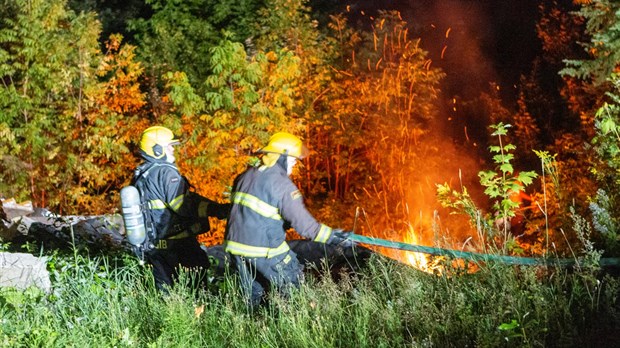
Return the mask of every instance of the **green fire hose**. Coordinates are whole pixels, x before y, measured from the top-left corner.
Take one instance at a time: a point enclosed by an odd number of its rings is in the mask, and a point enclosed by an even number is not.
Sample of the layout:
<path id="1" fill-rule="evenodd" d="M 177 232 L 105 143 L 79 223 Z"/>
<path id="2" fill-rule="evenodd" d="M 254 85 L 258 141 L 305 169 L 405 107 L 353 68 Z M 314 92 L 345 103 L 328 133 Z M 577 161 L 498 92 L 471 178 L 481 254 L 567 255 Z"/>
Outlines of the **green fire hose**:
<path id="1" fill-rule="evenodd" d="M 446 249 L 417 245 L 364 236 L 352 233 L 348 238 L 354 242 L 383 247 L 440 256 L 444 256 L 475 261 L 494 261 L 513 265 L 552 266 L 560 266 L 564 267 L 576 265 L 579 261 L 575 259 L 543 258 L 523 257 L 487 254 Z M 620 266 L 620 258 L 601 258 L 599 263 L 601 267 Z"/>

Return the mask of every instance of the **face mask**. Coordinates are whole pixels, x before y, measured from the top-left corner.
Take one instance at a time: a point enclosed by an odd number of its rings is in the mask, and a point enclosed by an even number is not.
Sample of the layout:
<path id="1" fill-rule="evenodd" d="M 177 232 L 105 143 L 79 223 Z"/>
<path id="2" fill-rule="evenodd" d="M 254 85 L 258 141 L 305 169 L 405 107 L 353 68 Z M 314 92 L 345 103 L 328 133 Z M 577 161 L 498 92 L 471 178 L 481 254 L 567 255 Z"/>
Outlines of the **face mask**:
<path id="1" fill-rule="evenodd" d="M 166 161 L 169 163 L 174 163 L 175 161 L 175 153 L 174 155 L 175 150 L 174 146 L 170 145 L 169 144 L 166 148 Z"/>
<path id="2" fill-rule="evenodd" d="M 291 176 L 294 167 L 296 163 L 297 159 L 296 158 L 291 156 L 287 156 L 287 175 Z"/>

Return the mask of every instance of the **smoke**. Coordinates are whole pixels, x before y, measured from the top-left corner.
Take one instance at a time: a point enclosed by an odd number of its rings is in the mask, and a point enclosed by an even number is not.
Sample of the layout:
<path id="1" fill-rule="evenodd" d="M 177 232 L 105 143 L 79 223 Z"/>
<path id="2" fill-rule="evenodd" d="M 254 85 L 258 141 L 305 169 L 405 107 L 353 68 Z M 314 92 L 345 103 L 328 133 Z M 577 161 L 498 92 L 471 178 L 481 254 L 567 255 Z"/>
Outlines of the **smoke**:
<path id="1" fill-rule="evenodd" d="M 405 201 L 407 202 L 409 215 L 409 222 L 420 243 L 426 245 L 438 245 L 460 247 L 468 240 L 477 238 L 477 234 L 468 218 L 462 214 L 458 214 L 453 210 L 441 207 L 437 199 L 437 184 L 449 184 L 452 189 L 460 192 L 465 187 L 476 203 L 482 209 L 486 209 L 486 200 L 477 176 L 480 166 L 479 160 L 466 151 L 463 147 L 457 145 L 448 138 L 439 133 L 423 140 L 420 149 L 427 149 L 424 154 L 420 154 L 418 162 L 413 164 L 414 173 L 408 181 Z"/>
<path id="2" fill-rule="evenodd" d="M 413 163 L 413 173 L 406 184 L 407 192 L 406 200 L 410 225 L 421 244 L 429 245 L 446 242 L 454 247 L 459 247 L 472 238 L 476 238 L 476 232 L 465 215 L 454 215 L 447 209 L 441 207 L 437 200 L 436 185 L 446 183 L 459 192 L 464 186 L 480 209 L 487 211 L 488 202 L 476 174 L 485 167 L 483 158 L 488 155 L 487 146 L 489 115 L 477 107 L 477 100 L 482 93 L 497 94 L 503 97 L 516 93 L 515 85 L 521 72 L 530 68 L 524 64 L 532 56 L 535 49 L 531 43 L 536 39 L 534 28 L 537 0 L 508 1 L 484 0 L 410 0 L 405 1 L 358 1 L 351 5 L 353 9 L 367 18 L 376 15 L 379 9 L 398 10 L 411 29 L 410 36 L 421 38 L 421 46 L 427 51 L 433 67 L 439 67 L 447 74 L 441 85 L 442 95 L 438 103 L 438 116 L 433 127 L 433 134 L 421 140 L 417 163 Z"/>
<path id="3" fill-rule="evenodd" d="M 443 87 L 445 95 L 450 98 L 455 95 L 468 99 L 474 98 L 489 86 L 489 82 L 499 80 L 495 69 L 496 51 L 495 47 L 499 39 L 496 32 L 498 7 L 504 12 L 512 9 L 506 5 L 497 5 L 503 1 L 439 0 L 409 0 L 407 1 L 358 1 L 351 4 L 356 16 L 369 18 L 377 15 L 377 10 L 397 10 L 412 30 L 411 35 L 422 39 L 421 45 L 428 53 L 433 62 L 433 67 L 441 67 L 447 74 Z"/>
<path id="4" fill-rule="evenodd" d="M 465 188 L 482 210 L 486 208 L 486 200 L 477 175 L 481 168 L 481 144 L 476 135 L 486 132 L 487 126 L 481 115 L 472 120 L 460 113 L 461 101 L 476 98 L 489 87 L 489 82 L 496 80 L 497 76 L 488 53 L 489 43 L 494 41 L 489 3 L 481 1 L 445 0 L 411 0 L 407 1 L 359 1 L 351 4 L 350 9 L 356 23 L 369 23 L 379 9 L 399 11 L 403 20 L 407 22 L 410 29 L 410 37 L 421 37 L 421 46 L 427 51 L 433 67 L 442 69 L 446 74 L 441 86 L 442 93 L 437 103 L 437 117 L 433 120 L 430 133 L 421 138 L 409 170 L 410 176 L 403 184 L 406 197 L 402 197 L 410 226 L 397 229 L 392 237 L 387 230 L 384 238 L 405 240 L 410 230 L 415 234 L 417 243 L 428 245 L 440 245 L 448 247 L 462 247 L 465 242 L 478 237 L 467 216 L 442 207 L 437 198 L 437 184 L 448 184 L 458 192 Z"/>
<path id="5" fill-rule="evenodd" d="M 435 65 L 445 71 L 447 75 L 443 85 L 443 90 L 447 98 L 456 96 L 467 99 L 476 98 L 481 91 L 487 89 L 490 81 L 497 81 L 497 76 L 491 54 L 494 38 L 490 17 L 491 8 L 483 1 L 415 1 L 409 0 L 410 5 L 402 9 L 403 18 L 411 23 L 418 31 L 422 41 L 422 45 L 428 52 Z"/>
<path id="6" fill-rule="evenodd" d="M 483 160 L 480 156 L 486 146 L 474 134 L 484 134 L 487 130 L 486 120 L 482 114 L 475 119 L 464 119 L 460 111 L 462 101 L 477 98 L 482 91 L 488 90 L 490 82 L 498 79 L 488 47 L 495 39 L 492 29 L 492 12 L 488 4 L 483 1 L 429 1 L 408 0 L 407 5 L 400 8 L 402 16 L 422 39 L 422 44 L 434 66 L 442 69 L 446 74 L 442 87 L 442 95 L 433 134 L 423 140 L 425 146 L 437 148 L 436 152 L 430 152 L 420 158 L 421 164 L 417 167 L 415 176 L 411 178 L 407 199 L 410 215 L 409 219 L 421 243 L 427 245 L 439 244 L 461 248 L 466 242 L 476 238 L 477 234 L 468 217 L 441 206 L 437 200 L 437 184 L 447 183 L 455 190 L 460 191 L 465 187 L 480 209 L 486 209 L 487 200 L 476 174 L 482 169 Z"/>

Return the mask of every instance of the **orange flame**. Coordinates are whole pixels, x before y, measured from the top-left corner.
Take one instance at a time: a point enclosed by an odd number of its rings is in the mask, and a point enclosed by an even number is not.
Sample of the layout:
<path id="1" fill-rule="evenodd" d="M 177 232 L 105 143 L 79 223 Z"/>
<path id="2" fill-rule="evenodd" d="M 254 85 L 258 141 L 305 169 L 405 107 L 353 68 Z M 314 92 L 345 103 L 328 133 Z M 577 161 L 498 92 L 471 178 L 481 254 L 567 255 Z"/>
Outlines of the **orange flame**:
<path id="1" fill-rule="evenodd" d="M 441 266 L 437 264 L 441 258 L 431 258 L 425 253 L 407 251 L 382 247 L 371 247 L 371 248 L 387 257 L 391 258 L 400 262 L 411 266 L 422 271 L 433 274 L 441 274 Z M 410 225 L 407 231 L 403 238 L 402 242 L 415 245 L 420 245 L 419 237 L 415 232 L 413 227 Z"/>
<path id="2" fill-rule="evenodd" d="M 426 254 L 417 252 L 403 251 L 402 254 L 403 254 L 399 260 L 421 270 L 428 272 L 428 259 Z M 408 232 L 405 237 L 403 242 L 411 244 L 418 245 L 419 243 L 418 238 L 415 232 L 410 225 Z"/>

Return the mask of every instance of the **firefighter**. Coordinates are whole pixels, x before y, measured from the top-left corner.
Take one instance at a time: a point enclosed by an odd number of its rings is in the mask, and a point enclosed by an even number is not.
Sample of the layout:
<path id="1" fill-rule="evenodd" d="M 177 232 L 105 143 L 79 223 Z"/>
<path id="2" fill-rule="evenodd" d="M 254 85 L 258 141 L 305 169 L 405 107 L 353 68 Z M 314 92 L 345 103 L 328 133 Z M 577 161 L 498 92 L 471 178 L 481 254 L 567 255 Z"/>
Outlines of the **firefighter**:
<path id="1" fill-rule="evenodd" d="M 151 266 L 157 288 L 165 292 L 174 282 L 178 276 L 179 267 L 191 269 L 204 269 L 200 272 L 203 277 L 209 265 L 209 259 L 197 240 L 196 235 L 210 231 L 209 216 L 223 219 L 227 218 L 231 204 L 220 204 L 193 192 L 193 188 L 185 177 L 181 175 L 175 163 L 175 146 L 181 144 L 170 129 L 159 126 L 153 126 L 143 131 L 139 146 L 143 162 L 135 171 L 132 183 L 139 191 L 145 212 L 145 220 L 150 246 L 144 252 L 144 258 Z"/>
<path id="2" fill-rule="evenodd" d="M 285 296 L 290 288 L 299 286 L 302 275 L 302 268 L 295 254 L 285 240 L 287 227 L 293 227 L 300 235 L 316 242 L 337 245 L 347 248 L 352 246 L 353 242 L 347 239 L 350 233 L 334 229 L 318 222 L 305 208 L 300 191 L 289 177 L 297 161 L 305 157 L 307 151 L 298 137 L 286 132 L 280 132 L 273 135 L 266 146 L 257 152 L 262 153 L 261 162 L 256 166 L 250 167 L 235 179 L 231 196 L 232 206 L 226 229 L 224 245 L 226 251 L 230 253 L 240 277 L 242 291 L 248 304 L 253 307 L 259 305 L 263 299 L 266 287 L 273 286 Z"/>

